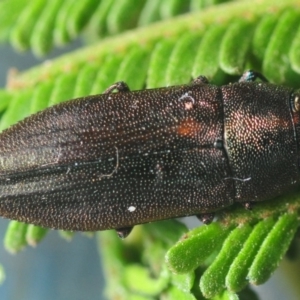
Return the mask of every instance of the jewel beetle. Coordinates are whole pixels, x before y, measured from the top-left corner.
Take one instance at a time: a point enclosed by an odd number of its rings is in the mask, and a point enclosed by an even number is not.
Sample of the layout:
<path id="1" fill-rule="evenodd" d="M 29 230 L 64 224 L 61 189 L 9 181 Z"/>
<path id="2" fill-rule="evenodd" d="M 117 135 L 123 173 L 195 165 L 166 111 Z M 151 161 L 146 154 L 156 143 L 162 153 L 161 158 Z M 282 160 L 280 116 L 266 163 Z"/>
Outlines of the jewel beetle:
<path id="1" fill-rule="evenodd" d="M 88 96 L 56 105 L 31 116 L 3 131 L 0 135 L 0 216 L 55 229 L 86 231 L 116 229 L 120 237 L 125 237 L 136 224 L 177 217 L 196 215 L 208 223 L 213 219 L 213 213 L 238 201 L 248 207 L 251 202 L 263 201 L 279 195 L 300 183 L 299 169 L 300 125 L 300 90 L 269 84 L 259 72 L 247 71 L 237 83 L 221 86 L 211 85 L 202 75 L 189 84 L 136 91 L 130 91 L 125 83 L 119 82 L 111 86 L 101 95 Z"/>

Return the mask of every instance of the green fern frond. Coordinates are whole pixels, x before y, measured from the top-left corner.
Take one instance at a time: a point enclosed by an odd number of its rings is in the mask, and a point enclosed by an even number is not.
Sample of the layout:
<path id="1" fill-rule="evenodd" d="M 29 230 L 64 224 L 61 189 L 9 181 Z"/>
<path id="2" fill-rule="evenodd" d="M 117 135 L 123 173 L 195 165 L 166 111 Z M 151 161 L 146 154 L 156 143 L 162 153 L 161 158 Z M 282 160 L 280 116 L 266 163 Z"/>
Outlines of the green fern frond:
<path id="1" fill-rule="evenodd" d="M 110 231 L 99 233 L 99 248 L 102 255 L 108 284 L 107 292 L 112 298 L 118 297 L 120 290 L 123 295 L 128 295 L 128 300 L 134 294 L 142 294 L 154 299 L 159 295 L 181 295 L 182 299 L 204 299 L 203 295 L 210 299 L 247 299 L 244 294 L 252 293 L 247 286 L 250 283 L 257 285 L 265 282 L 277 267 L 288 247 L 299 225 L 299 214 L 287 213 L 277 218 L 270 217 L 255 224 L 241 224 L 237 227 L 214 223 L 208 226 L 202 226 L 188 232 L 183 225 L 175 221 L 163 221 L 136 227 L 131 236 L 124 242 L 118 239 L 115 233 Z M 180 241 L 168 250 L 165 263 L 162 259 L 163 255 L 172 244 L 171 233 L 174 238 L 173 243 L 182 235 Z M 115 274 L 123 274 L 116 278 Z M 148 286 L 152 287 L 150 292 Z"/>
<path id="2" fill-rule="evenodd" d="M 144 26 L 156 21 L 169 18 L 191 11 L 200 9 L 217 3 L 226 2 L 226 0 L 220 1 L 184 1 L 178 0 L 164 1 L 142 0 L 133 3 L 129 0 L 121 0 L 117 1 L 107 0 L 103 1 L 95 0 L 85 0 L 77 1 L 67 0 L 63 1 L 57 0 L 34 0 L 30 1 L 10 0 L 5 0 L 0 3 L 0 40 L 9 40 L 16 49 L 23 50 L 31 49 L 38 55 L 43 55 L 56 46 L 65 44 L 78 37 L 85 28 L 87 35 L 87 39 L 90 36 L 98 37 L 115 34 L 139 26 Z"/>
<path id="3" fill-rule="evenodd" d="M 281 1 L 264 1 L 238 2 L 212 7 L 202 12 L 192 13 L 125 33 L 121 35 L 104 39 L 99 43 L 69 54 L 11 78 L 7 90 L 1 92 L 4 100 L 0 104 L 0 109 L 5 110 L 0 125 L 1 130 L 29 115 L 50 105 L 73 98 L 102 92 L 113 83 L 120 80 L 126 81 L 132 90 L 148 87 L 156 87 L 188 82 L 201 74 L 207 76 L 213 83 L 222 84 L 232 81 L 246 69 L 252 68 L 262 71 L 271 82 L 299 87 L 300 78 L 299 25 L 300 7 L 297 0 Z M 299 200 L 296 196 L 286 197 L 259 204 L 251 212 L 236 208 L 231 208 L 223 212 L 218 222 L 188 232 L 183 225 L 175 221 L 160 222 L 137 227 L 125 242 L 118 239 L 114 232 L 103 232 L 98 234 L 102 244 L 101 251 L 106 267 L 107 277 L 115 280 L 108 283 L 110 294 L 117 293 L 129 299 L 156 299 L 161 293 L 170 299 L 202 299 L 203 295 L 212 299 L 243 299 L 239 293 L 249 282 L 259 284 L 267 280 L 286 251 L 299 225 Z M 10 16 L 0 22 L 0 35 L 18 38 L 20 45 L 34 47 L 41 52 L 51 47 L 49 40 L 41 44 L 36 36 L 49 37 L 66 42 L 80 32 L 84 26 L 101 25 L 106 35 L 114 26 L 110 25 L 114 5 L 113 1 L 102 1 L 96 9 L 92 10 L 93 1 L 83 1 L 89 8 L 83 6 L 86 16 L 85 21 L 81 20 L 78 7 L 73 6 L 74 1 L 64 1 L 64 11 L 56 1 L 52 1 L 48 14 L 42 14 L 47 24 L 53 24 L 53 10 L 57 13 L 56 23 L 60 25 L 47 33 L 48 27 L 40 20 L 30 20 L 31 15 L 40 10 L 40 0 L 31 5 L 18 22 L 29 19 L 26 30 L 9 32 L 3 24 L 8 24 L 21 11 L 16 5 Z M 6 236 L 6 247 L 12 251 L 18 251 L 26 245 L 36 243 L 44 237 L 46 231 L 33 226 L 12 222 Z M 147 18 L 152 21 L 160 18 L 159 1 L 153 1 L 151 12 Z M 170 16 L 187 10 L 177 1 L 170 1 L 175 10 L 168 6 Z M 64 26 L 62 21 L 71 7 L 76 20 L 73 24 Z M 116 26 L 114 32 L 127 28 L 121 15 L 113 22 Z M 121 13 L 130 12 L 127 1 L 119 1 Z M 150 1 L 141 1 L 146 8 L 150 6 Z M 39 33 L 32 35 L 40 21 Z M 196 7 L 197 1 L 190 1 L 191 6 Z M 147 14 L 140 8 L 139 15 Z M 184 233 L 184 238 L 174 245 Z M 163 257 L 167 252 L 166 263 Z M 95 15 L 103 17 L 96 20 Z M 17 0 L 11 0 L 12 6 Z M 99 7 L 103 9 L 100 14 Z"/>

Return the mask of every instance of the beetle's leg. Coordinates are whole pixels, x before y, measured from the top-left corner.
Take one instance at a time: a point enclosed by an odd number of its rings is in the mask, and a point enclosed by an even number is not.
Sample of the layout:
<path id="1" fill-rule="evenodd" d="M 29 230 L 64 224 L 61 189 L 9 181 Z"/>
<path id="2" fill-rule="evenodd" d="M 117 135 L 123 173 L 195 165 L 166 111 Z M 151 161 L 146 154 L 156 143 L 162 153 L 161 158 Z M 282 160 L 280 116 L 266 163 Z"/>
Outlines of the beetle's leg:
<path id="1" fill-rule="evenodd" d="M 129 92 L 130 90 L 128 86 L 125 82 L 121 81 L 119 81 L 112 85 L 104 91 L 104 94 L 107 94 L 113 92 L 115 90 L 117 90 L 119 92 Z"/>
<path id="2" fill-rule="evenodd" d="M 243 74 L 239 80 L 239 82 L 252 82 L 256 80 L 258 78 L 265 82 L 269 82 L 268 81 L 261 73 L 251 70 L 248 70 Z"/>
<path id="3" fill-rule="evenodd" d="M 123 227 L 125 228 L 120 228 L 116 229 L 117 235 L 118 233 L 119 238 L 123 239 L 127 237 L 130 233 L 132 231 L 133 227 Z"/>
<path id="4" fill-rule="evenodd" d="M 205 214 L 200 214 L 195 216 L 203 223 L 207 225 L 211 223 L 213 221 L 215 214 L 213 213 L 203 213 Z"/>
<path id="5" fill-rule="evenodd" d="M 193 83 L 196 84 L 207 84 L 209 83 L 208 79 L 204 76 L 201 75 L 199 76 L 193 80 Z"/>

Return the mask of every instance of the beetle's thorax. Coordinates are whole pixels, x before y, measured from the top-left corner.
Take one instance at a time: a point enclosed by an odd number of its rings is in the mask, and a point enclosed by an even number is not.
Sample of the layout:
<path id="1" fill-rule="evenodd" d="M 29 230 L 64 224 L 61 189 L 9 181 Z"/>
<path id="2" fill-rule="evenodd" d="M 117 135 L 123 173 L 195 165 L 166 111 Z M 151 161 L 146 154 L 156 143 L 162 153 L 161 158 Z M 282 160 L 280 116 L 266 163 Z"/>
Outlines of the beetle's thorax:
<path id="1" fill-rule="evenodd" d="M 263 83 L 253 83 L 245 82 L 221 87 L 223 96 L 224 110 L 224 133 L 225 147 L 227 152 L 236 191 L 236 201 L 246 202 L 251 201 L 261 201 L 275 196 L 281 193 L 287 187 L 299 183 L 299 175 L 297 145 L 297 140 L 299 119 L 299 113 L 292 112 L 291 105 L 292 89 L 280 86 Z"/>

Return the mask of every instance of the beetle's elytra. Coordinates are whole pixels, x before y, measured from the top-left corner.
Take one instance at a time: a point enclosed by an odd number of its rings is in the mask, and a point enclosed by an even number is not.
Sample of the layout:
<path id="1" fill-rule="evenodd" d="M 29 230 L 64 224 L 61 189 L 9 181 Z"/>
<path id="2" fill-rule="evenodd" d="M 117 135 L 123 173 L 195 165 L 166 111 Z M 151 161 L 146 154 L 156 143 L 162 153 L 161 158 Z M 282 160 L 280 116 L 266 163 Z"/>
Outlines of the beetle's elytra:
<path id="1" fill-rule="evenodd" d="M 104 94 L 77 99 L 57 105 L 31 116 L 0 133 L 0 216 L 47 227 L 70 230 L 94 230 L 117 229 L 120 236 L 126 236 L 135 224 L 189 215 L 200 215 L 204 221 L 211 221 L 212 213 L 236 202 L 241 202 L 248 206 L 251 201 L 262 201 L 278 195 L 300 183 L 299 169 L 300 141 L 299 101 L 300 92 L 292 89 L 263 82 L 253 82 L 257 77 L 264 79 L 259 73 L 249 71 L 244 74 L 238 83 L 218 87 L 207 83 L 206 77 L 198 77 L 192 84 L 131 92 L 125 83 L 118 83 L 110 87 Z"/>

